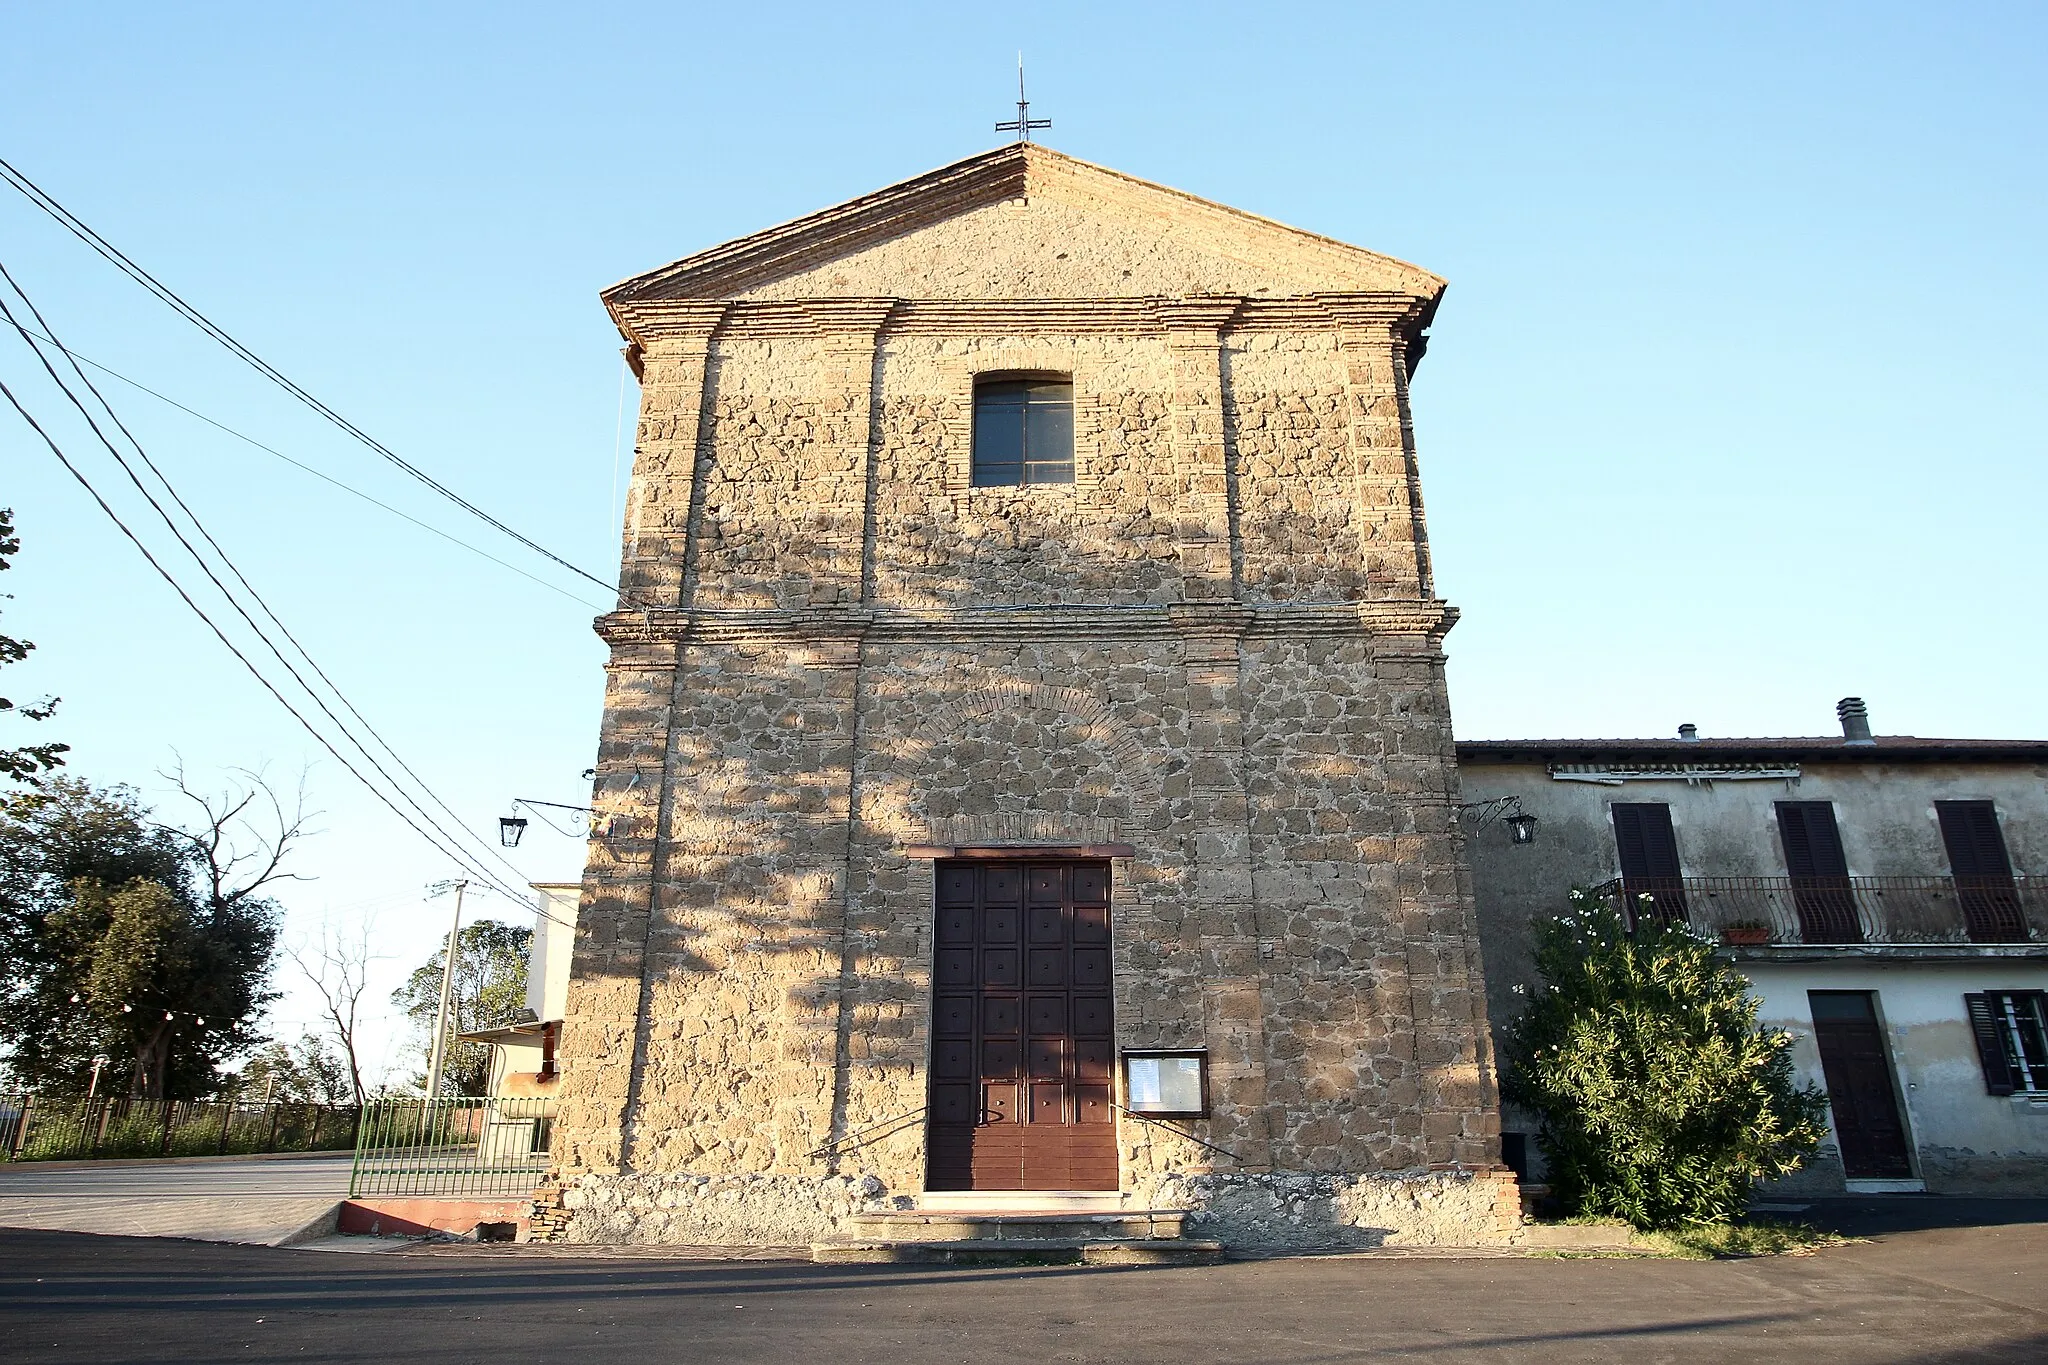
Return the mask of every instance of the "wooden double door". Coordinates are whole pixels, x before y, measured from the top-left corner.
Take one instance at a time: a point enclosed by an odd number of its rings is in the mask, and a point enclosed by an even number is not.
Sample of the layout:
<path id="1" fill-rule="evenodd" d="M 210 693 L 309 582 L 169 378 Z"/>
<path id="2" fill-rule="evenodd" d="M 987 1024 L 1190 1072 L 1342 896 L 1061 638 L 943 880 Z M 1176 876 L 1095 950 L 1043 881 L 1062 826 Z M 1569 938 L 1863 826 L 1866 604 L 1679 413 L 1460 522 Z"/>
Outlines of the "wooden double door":
<path id="1" fill-rule="evenodd" d="M 936 865 L 935 950 L 927 1188 L 934 1190 L 1049 1190 L 1117 1188 L 1118 1166 L 1111 1096 L 1114 1043 L 1109 931 L 1110 866 L 1106 860 L 941 861 Z"/>

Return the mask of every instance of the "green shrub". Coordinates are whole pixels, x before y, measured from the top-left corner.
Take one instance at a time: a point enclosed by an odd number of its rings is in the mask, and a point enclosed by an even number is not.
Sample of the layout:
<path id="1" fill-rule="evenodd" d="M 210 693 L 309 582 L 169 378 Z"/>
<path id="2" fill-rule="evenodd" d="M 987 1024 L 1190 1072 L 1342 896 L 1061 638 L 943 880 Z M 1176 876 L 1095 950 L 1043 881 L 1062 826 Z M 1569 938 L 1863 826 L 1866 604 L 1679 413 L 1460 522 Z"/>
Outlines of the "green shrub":
<path id="1" fill-rule="evenodd" d="M 1508 1031 L 1503 1053 L 1503 1094 L 1542 1119 L 1538 1138 L 1554 1195 L 1567 1213 L 1620 1218 L 1643 1230 L 1729 1222 L 1744 1211 L 1754 1183 L 1796 1171 L 1824 1136 L 1825 1093 L 1794 1084 L 1789 1034 L 1759 1030 L 1747 979 L 1715 957 L 1713 945 L 1680 924 L 1641 923 L 1632 935 L 1618 914 L 1597 897 L 1574 890 L 1569 913 L 1536 925 L 1537 995 Z"/>

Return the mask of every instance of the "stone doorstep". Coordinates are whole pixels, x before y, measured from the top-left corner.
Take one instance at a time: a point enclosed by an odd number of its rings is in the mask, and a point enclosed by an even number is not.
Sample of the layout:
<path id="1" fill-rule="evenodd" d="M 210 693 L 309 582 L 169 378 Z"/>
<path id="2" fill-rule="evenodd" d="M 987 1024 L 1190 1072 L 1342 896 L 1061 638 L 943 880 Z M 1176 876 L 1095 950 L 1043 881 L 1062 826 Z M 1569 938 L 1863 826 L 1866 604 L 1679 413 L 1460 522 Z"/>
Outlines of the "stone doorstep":
<path id="1" fill-rule="evenodd" d="M 1118 1212 L 1124 1209 L 1123 1197 L 1118 1191 L 925 1191 L 916 1196 L 916 1212 L 967 1213 Z"/>
<path id="2" fill-rule="evenodd" d="M 810 1257 L 817 1263 L 904 1264 L 1185 1265 L 1220 1263 L 1224 1247 L 1219 1241 L 1181 1238 L 1045 1237 L 1005 1239 L 967 1239 L 947 1241 L 844 1238 L 813 1243 Z"/>
<path id="3" fill-rule="evenodd" d="M 1051 1212 L 968 1214 L 932 1213 L 913 1210 L 859 1214 L 848 1220 L 864 1234 L 891 1242 L 1005 1241 L 1059 1239 L 1173 1240 L 1182 1236 L 1185 1210 L 1136 1210 L 1120 1213 Z"/>

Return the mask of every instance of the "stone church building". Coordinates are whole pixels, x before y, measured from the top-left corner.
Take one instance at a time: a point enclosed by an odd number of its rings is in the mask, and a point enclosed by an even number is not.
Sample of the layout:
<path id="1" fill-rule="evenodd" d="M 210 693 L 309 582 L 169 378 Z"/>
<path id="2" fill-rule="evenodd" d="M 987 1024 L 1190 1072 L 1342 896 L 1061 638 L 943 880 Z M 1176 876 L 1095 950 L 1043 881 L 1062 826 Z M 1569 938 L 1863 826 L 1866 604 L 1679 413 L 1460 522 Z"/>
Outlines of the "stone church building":
<path id="1" fill-rule="evenodd" d="M 1191 1225 L 1249 1247 L 1487 1240 L 1499 1227 L 1498 1118 L 1440 646 L 1456 615 L 1433 588 L 1407 389 L 1445 283 L 1416 267 L 1019 142 L 672 263 L 604 293 L 642 388 L 618 608 L 597 623 L 611 655 L 553 1144 L 572 1238 L 784 1244 L 841 1234 L 867 1214 L 979 1206 L 1190 1210 Z"/>

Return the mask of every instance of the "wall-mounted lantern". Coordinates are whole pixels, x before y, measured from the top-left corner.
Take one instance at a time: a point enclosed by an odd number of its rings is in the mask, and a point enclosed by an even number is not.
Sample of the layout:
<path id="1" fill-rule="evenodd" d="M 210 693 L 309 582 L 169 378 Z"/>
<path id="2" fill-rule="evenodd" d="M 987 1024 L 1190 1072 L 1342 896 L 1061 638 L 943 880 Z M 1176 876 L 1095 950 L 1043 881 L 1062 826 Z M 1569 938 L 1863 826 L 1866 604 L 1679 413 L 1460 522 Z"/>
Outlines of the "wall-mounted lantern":
<path id="1" fill-rule="evenodd" d="M 501 845 L 509 849 L 518 847 L 530 821 L 517 813 L 521 806 L 527 807 L 550 828 L 566 837 L 575 837 L 589 830 L 591 811 L 589 807 L 516 798 L 511 803 L 512 813 L 499 818 Z M 571 812 L 571 828 L 563 829 L 540 808 Z M 581 830 L 572 826 L 581 825 Z"/>
<path id="2" fill-rule="evenodd" d="M 1124 1106 L 1132 1114 L 1147 1118 L 1206 1118 L 1210 1116 L 1209 1064 L 1207 1049 L 1125 1051 L 1122 1055 Z"/>
<path id="3" fill-rule="evenodd" d="M 1522 845 L 1534 843 L 1538 821 L 1533 815 L 1518 812 L 1505 818 L 1503 822 L 1510 834 L 1510 839 L 1513 844 Z"/>

